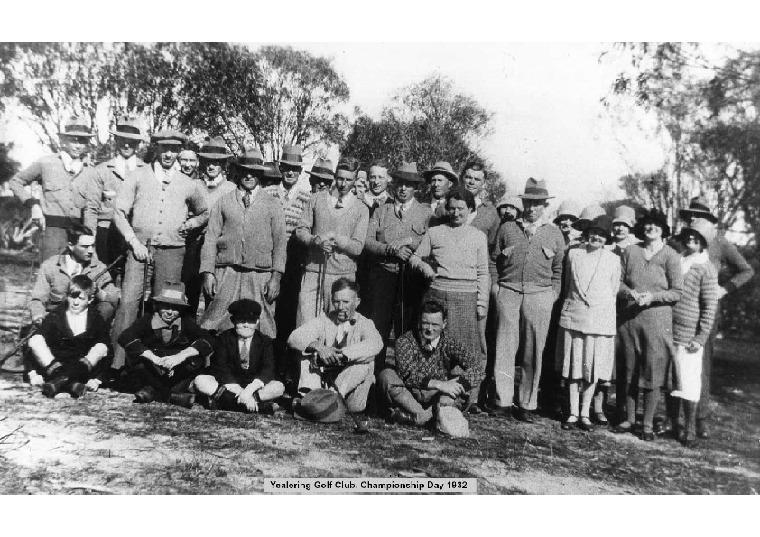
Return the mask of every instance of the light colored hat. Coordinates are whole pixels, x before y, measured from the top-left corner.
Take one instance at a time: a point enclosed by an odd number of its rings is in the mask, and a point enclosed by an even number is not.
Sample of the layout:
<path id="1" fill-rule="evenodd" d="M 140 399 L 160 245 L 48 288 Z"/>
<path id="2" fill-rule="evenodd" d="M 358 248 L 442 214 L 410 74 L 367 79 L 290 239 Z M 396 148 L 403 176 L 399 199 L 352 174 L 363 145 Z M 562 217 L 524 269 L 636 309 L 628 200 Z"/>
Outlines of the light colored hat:
<path id="1" fill-rule="evenodd" d="M 205 142 L 198 154 L 199 157 L 207 160 L 226 160 L 229 155 L 224 138 L 217 136 Z"/>
<path id="2" fill-rule="evenodd" d="M 182 306 L 188 306 L 187 299 L 185 293 L 185 285 L 181 282 L 172 282 L 166 281 L 157 295 L 153 297 L 153 301 L 157 302 Z"/>
<path id="3" fill-rule="evenodd" d="M 162 129 L 153 134 L 152 139 L 154 143 L 183 145 L 187 142 L 187 136 L 183 133 L 175 129 Z"/>
<path id="4" fill-rule="evenodd" d="M 460 410 L 452 406 L 440 406 L 437 415 L 436 426 L 439 431 L 454 438 L 469 438 L 469 423 Z"/>
<path id="5" fill-rule="evenodd" d="M 346 409 L 342 403 L 339 396 L 336 392 L 329 390 L 320 388 L 309 391 L 303 398 L 294 400 L 294 417 L 298 419 L 323 423 L 332 423 L 341 421 L 345 415 Z"/>
<path id="6" fill-rule="evenodd" d="M 533 178 L 529 178 L 526 183 L 524 194 L 518 196 L 522 199 L 529 199 L 540 200 L 553 199 L 553 196 L 549 196 L 549 195 L 545 180 L 540 180 L 538 181 Z"/>
<path id="7" fill-rule="evenodd" d="M 454 184 L 458 183 L 459 178 L 454 171 L 450 163 L 445 161 L 437 161 L 430 170 L 423 172 L 423 176 L 426 181 L 430 180 L 434 175 L 440 174 L 445 176 Z"/>
<path id="8" fill-rule="evenodd" d="M 512 206 L 522 212 L 523 208 L 522 202 L 521 198 L 514 194 L 504 194 L 498 201 L 496 205 L 497 209 L 502 206 Z"/>
<path id="9" fill-rule="evenodd" d="M 635 226 L 636 218 L 635 210 L 630 207 L 625 205 L 621 205 L 615 209 L 612 222 L 614 224 L 618 223 L 622 223 L 626 225 L 631 229 Z"/>
<path id="10" fill-rule="evenodd" d="M 606 215 L 605 211 L 599 204 L 593 204 L 584 208 L 579 217 L 573 224 L 574 228 L 585 232 L 592 220 L 599 216 Z"/>
<path id="11" fill-rule="evenodd" d="M 77 115 L 73 115 L 64 121 L 62 129 L 58 135 L 94 137 L 95 135 L 91 130 L 90 122 L 87 118 Z"/>
<path id="12" fill-rule="evenodd" d="M 284 145 L 282 151 L 281 156 L 278 162 L 295 166 L 303 166 L 302 148 L 297 145 Z"/>
<path id="13" fill-rule="evenodd" d="M 582 206 L 579 201 L 573 200 L 564 200 L 560 206 L 557 213 L 557 220 L 562 216 L 570 216 L 575 218 L 579 218 L 582 210 Z"/>
<path id="14" fill-rule="evenodd" d="M 316 178 L 328 181 L 333 181 L 334 179 L 333 165 L 331 159 L 326 159 L 318 158 L 307 173 L 309 175 Z"/>
<path id="15" fill-rule="evenodd" d="M 137 118 L 122 117 L 121 119 L 117 120 L 115 128 L 116 129 L 108 131 L 114 136 L 128 139 L 144 141 L 146 139 L 144 126 L 142 122 Z"/>

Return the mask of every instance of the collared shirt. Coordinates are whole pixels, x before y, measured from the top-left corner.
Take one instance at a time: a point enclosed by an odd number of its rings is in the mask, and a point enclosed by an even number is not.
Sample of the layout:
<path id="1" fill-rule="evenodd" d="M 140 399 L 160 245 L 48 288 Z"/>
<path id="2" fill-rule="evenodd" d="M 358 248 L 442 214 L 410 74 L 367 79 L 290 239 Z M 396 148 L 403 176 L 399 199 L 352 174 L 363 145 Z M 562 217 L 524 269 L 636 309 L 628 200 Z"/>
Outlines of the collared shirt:
<path id="1" fill-rule="evenodd" d="M 121 155 L 117 155 L 114 159 L 114 166 L 118 174 L 123 177 L 127 171 L 134 171 L 137 165 L 137 158 L 134 154 L 128 159 L 124 159 Z"/>
<path id="2" fill-rule="evenodd" d="M 444 206 L 446 199 L 444 196 L 443 198 L 439 199 L 432 198 L 430 202 L 430 207 L 432 212 L 435 213 L 438 209 L 440 207 Z"/>
<path id="3" fill-rule="evenodd" d="M 64 253 L 64 265 L 66 273 L 72 278 L 78 275 L 82 272 L 83 268 L 82 264 L 78 262 L 70 255 Z"/>
<path id="4" fill-rule="evenodd" d="M 254 189 L 250 191 L 240 188 L 237 189 L 237 199 L 245 209 L 245 203 L 244 198 L 245 200 L 246 195 L 249 195 L 249 202 L 248 209 L 253 203 L 253 201 L 261 190 L 261 188 L 258 184 Z"/>
<path id="5" fill-rule="evenodd" d="M 394 208 L 396 212 L 397 216 L 402 217 L 403 214 L 407 212 L 412 205 L 415 200 L 412 198 L 407 201 L 403 203 L 401 203 L 397 200 L 394 205 Z"/>
<path id="6" fill-rule="evenodd" d="M 349 363 L 360 364 L 369 364 L 373 362 L 375 357 L 384 347 L 383 341 L 373 322 L 359 313 L 355 313 L 354 322 L 342 323 L 350 325 L 344 328 L 345 345 L 342 349 L 343 355 L 347 358 Z M 316 341 L 325 345 L 331 345 L 337 340 L 339 325 L 336 320 L 336 313 L 332 311 L 329 315 L 322 313 L 317 317 L 307 322 L 292 332 L 288 340 L 288 346 L 304 354 L 309 345 Z"/>
<path id="7" fill-rule="evenodd" d="M 68 172 L 73 175 L 78 175 L 84 167 L 83 161 L 80 159 L 73 159 L 65 150 L 60 152 L 61 159 L 63 163 L 64 169 Z"/>
<path id="8" fill-rule="evenodd" d="M 168 324 L 161 318 L 158 312 L 155 312 L 151 320 L 151 328 L 156 331 L 160 331 L 160 335 L 164 342 L 164 343 L 168 343 L 171 339 L 175 327 L 178 331 L 181 326 L 181 318 L 178 316 L 172 323 Z"/>
<path id="9" fill-rule="evenodd" d="M 364 197 L 366 204 L 371 207 L 373 204 L 377 203 L 377 205 L 381 205 L 387 201 L 390 196 L 386 189 L 378 195 L 374 195 L 369 191 L 365 192 Z"/>
<path id="10" fill-rule="evenodd" d="M 152 165 L 154 175 L 157 180 L 164 185 L 170 184 L 173 175 L 177 172 L 181 172 L 181 169 L 178 163 L 176 162 L 168 169 L 164 169 L 158 161 L 155 161 Z"/>
<path id="11" fill-rule="evenodd" d="M 289 202 L 291 197 L 296 193 L 295 186 L 290 189 L 285 188 L 282 183 L 278 183 L 277 190 L 281 198 L 287 202 Z"/>
<path id="12" fill-rule="evenodd" d="M 357 199 L 355 195 L 350 192 L 343 197 L 338 197 L 335 199 L 334 206 L 335 209 L 345 209 L 350 208 Z"/>
<path id="13" fill-rule="evenodd" d="M 71 329 L 73 335 L 76 336 L 84 333 L 87 327 L 88 310 L 86 309 L 81 312 L 77 314 L 75 314 L 67 310 L 66 313 L 66 319 L 70 329 Z"/>
<path id="14" fill-rule="evenodd" d="M 423 339 L 422 342 L 422 348 L 427 352 L 431 352 L 435 350 L 437 348 L 441 338 L 440 334 L 438 337 L 428 343 L 425 343 Z"/>

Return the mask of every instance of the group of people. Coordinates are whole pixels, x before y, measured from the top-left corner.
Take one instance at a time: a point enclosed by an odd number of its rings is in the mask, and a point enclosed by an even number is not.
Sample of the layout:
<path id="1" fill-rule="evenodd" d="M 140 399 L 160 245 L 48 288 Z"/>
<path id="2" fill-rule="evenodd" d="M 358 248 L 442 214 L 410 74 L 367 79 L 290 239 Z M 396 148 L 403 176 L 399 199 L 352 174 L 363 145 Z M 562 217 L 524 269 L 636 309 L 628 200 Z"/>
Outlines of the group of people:
<path id="1" fill-rule="evenodd" d="M 305 419 L 331 421 L 339 406 L 353 413 L 379 412 L 392 422 L 418 426 L 429 425 L 454 436 L 468 435 L 467 413 L 483 413 L 533 424 L 537 408 L 561 413 L 562 429 L 589 429 L 609 423 L 604 408 L 609 385 L 616 383 L 616 432 L 638 432 L 645 441 L 667 431 L 688 445 L 708 435 L 710 372 L 718 299 L 748 282 L 754 272 L 736 249 L 716 232 L 717 219 L 701 197 L 680 213 L 687 226 L 674 238 L 663 213 L 618 207 L 611 219 L 601 207 L 563 202 L 553 223 L 544 219 L 550 196 L 545 182 L 528 179 L 523 193 L 488 201 L 484 163 L 467 162 L 459 174 L 444 160 L 421 172 L 412 161 L 390 171 L 384 162 L 371 162 L 363 171 L 355 158 L 317 159 L 308 170 L 310 190 L 298 183 L 305 166 L 301 147 L 284 145 L 277 161 L 267 162 L 255 147 L 233 159 L 221 137 L 207 140 L 197 153 L 185 149 L 187 136 L 170 129 L 152 135 L 153 158 L 147 163 L 135 156 L 146 135 L 138 119 L 120 118 L 112 132 L 117 156 L 93 168 L 82 161 L 92 134 L 87 123 L 74 116 L 60 134 L 62 152 L 42 159 L 13 177 L 9 184 L 15 195 L 33 205 L 23 186 L 37 180 L 42 185 L 40 250 L 43 260 L 32 297 L 32 319 L 39 329 L 29 341 L 28 376 L 49 398 L 66 391 L 76 398 L 105 384 L 134 394 L 137 404 L 155 401 L 233 411 L 268 413 L 283 405 Z M 666 388 L 665 420 L 654 419 L 662 388 Z M 636 424 L 639 392 L 643 394 L 643 420 Z M 420 201 L 423 184 L 429 185 L 429 201 Z M 729 279 L 719 285 L 718 271 L 725 268 Z"/>

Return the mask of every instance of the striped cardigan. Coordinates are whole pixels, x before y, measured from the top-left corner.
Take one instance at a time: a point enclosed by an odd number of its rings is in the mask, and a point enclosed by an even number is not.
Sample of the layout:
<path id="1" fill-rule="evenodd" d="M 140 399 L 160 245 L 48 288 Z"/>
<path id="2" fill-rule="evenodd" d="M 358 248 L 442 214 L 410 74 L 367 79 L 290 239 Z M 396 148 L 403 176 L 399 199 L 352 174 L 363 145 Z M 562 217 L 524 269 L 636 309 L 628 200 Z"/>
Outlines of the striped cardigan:
<path id="1" fill-rule="evenodd" d="M 712 328 L 715 317 L 717 306 L 718 281 L 715 269 L 710 262 L 692 265 L 684 277 L 684 282 L 680 300 L 676 303 L 673 309 L 673 338 L 676 345 L 688 345 L 692 340 L 704 346 Z"/>

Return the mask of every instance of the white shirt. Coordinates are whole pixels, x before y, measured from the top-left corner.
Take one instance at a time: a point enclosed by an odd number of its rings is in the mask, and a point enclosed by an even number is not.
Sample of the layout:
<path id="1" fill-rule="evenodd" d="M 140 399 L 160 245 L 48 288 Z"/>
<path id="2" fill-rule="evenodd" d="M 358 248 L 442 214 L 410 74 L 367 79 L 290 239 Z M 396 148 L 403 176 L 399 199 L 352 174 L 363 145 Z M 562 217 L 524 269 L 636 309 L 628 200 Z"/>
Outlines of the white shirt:
<path id="1" fill-rule="evenodd" d="M 74 160 L 66 151 L 61 151 L 60 155 L 63 163 L 64 169 L 68 172 L 76 175 L 80 173 L 83 167 L 83 163 L 81 159 Z"/>
<path id="2" fill-rule="evenodd" d="M 178 162 L 176 162 L 166 171 L 157 160 L 153 165 L 154 174 L 157 180 L 161 183 L 166 183 L 170 182 L 171 176 L 174 172 L 180 171 L 180 168 Z"/>
<path id="3" fill-rule="evenodd" d="M 71 278 L 80 274 L 81 274 L 83 268 L 81 264 L 75 260 L 74 260 L 72 256 L 68 254 L 64 256 L 64 264 L 66 272 L 69 276 Z"/>
<path id="4" fill-rule="evenodd" d="M 137 159 L 135 155 L 131 156 L 129 159 L 125 159 L 120 155 L 116 155 L 114 162 L 114 166 L 119 175 L 123 177 L 127 171 L 134 171 L 137 163 Z"/>
<path id="5" fill-rule="evenodd" d="M 431 352 L 436 349 L 438 345 L 440 340 L 440 336 L 439 336 L 433 340 L 428 344 L 423 339 L 423 349 L 427 351 L 427 352 Z"/>
<path id="6" fill-rule="evenodd" d="M 88 310 L 86 309 L 78 314 L 74 314 L 69 311 L 66 312 L 66 316 L 67 322 L 74 336 L 84 333 L 86 329 L 87 317 Z"/>
<path id="7" fill-rule="evenodd" d="M 397 200 L 395 203 L 395 210 L 397 215 L 401 214 L 403 212 L 407 212 L 409 208 L 410 208 L 414 201 L 414 198 L 412 198 L 407 201 L 408 202 L 400 203 Z"/>
<path id="8" fill-rule="evenodd" d="M 389 197 L 388 191 L 384 191 L 379 194 L 375 196 L 370 191 L 366 191 L 364 195 L 367 205 L 372 206 L 374 202 L 377 202 L 379 206 L 386 202 Z"/>
<path id="9" fill-rule="evenodd" d="M 334 206 L 336 209 L 345 208 L 349 208 L 354 202 L 357 198 L 353 194 L 349 193 L 342 198 L 336 197 Z"/>

